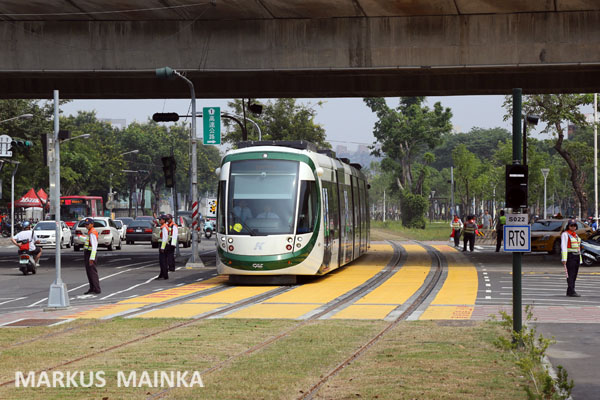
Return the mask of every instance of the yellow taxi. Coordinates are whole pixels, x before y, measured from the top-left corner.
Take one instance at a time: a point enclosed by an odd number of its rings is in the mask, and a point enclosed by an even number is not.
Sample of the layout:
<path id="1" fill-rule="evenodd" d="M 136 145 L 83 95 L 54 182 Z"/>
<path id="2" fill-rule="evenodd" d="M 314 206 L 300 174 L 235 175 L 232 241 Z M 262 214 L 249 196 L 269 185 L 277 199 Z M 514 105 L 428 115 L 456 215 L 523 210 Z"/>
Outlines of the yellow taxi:
<path id="1" fill-rule="evenodd" d="M 566 228 L 569 219 L 541 219 L 531 224 L 531 251 L 545 251 L 551 254 L 560 254 L 561 240 L 560 235 Z M 579 221 L 577 221 L 577 235 L 583 240 L 587 239 L 593 232 L 593 229 Z"/>

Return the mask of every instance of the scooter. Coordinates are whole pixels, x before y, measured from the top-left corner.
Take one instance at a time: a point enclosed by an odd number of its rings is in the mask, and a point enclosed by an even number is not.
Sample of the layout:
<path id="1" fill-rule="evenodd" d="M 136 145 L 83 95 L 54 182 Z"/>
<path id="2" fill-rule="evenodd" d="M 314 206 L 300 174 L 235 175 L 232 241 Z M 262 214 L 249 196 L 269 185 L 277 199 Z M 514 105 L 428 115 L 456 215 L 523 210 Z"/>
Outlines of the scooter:
<path id="1" fill-rule="evenodd" d="M 581 251 L 582 261 L 585 266 L 591 266 L 595 263 L 600 262 L 600 246 L 590 241 L 582 241 L 581 246 Z"/>
<path id="2" fill-rule="evenodd" d="M 19 258 L 19 265 L 20 263 L 19 269 L 24 275 L 28 275 L 28 273 L 36 274 L 37 270 L 34 258 L 29 254 L 29 242 L 20 242 L 20 248 L 18 252 Z"/>
<path id="3" fill-rule="evenodd" d="M 207 239 L 209 239 L 212 235 L 213 230 L 212 225 L 210 222 L 206 221 L 204 227 L 204 234 Z"/>

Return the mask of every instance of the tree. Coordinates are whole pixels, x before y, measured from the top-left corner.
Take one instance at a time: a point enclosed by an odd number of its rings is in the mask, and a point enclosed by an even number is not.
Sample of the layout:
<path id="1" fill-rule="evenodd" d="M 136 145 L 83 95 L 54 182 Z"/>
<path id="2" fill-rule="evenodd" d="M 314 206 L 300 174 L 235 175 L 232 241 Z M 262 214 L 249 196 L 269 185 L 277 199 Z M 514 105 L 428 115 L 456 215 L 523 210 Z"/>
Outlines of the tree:
<path id="1" fill-rule="evenodd" d="M 475 155 L 468 150 L 465 145 L 462 144 L 453 150 L 452 155 L 453 163 L 455 168 L 454 172 L 456 183 L 456 195 L 461 198 L 462 208 L 463 212 L 468 213 L 472 212 L 470 205 L 470 201 L 475 184 L 476 179 L 480 170 L 481 162 Z"/>
<path id="2" fill-rule="evenodd" d="M 586 94 L 570 94 L 548 95 L 528 95 L 523 97 L 523 115 L 536 114 L 545 125 L 542 132 L 553 134 L 556 138 L 553 147 L 564 160 L 569 167 L 571 184 L 580 204 L 581 210 L 588 212 L 588 196 L 585 190 L 585 174 L 581 168 L 581 161 L 574 156 L 575 148 L 570 148 L 565 142 L 565 129 L 568 122 L 574 123 L 577 127 L 584 128 L 589 126 L 582 111 L 580 106 L 589 105 L 593 99 L 592 95 Z M 505 120 L 512 116 L 512 97 L 507 96 L 504 106 L 508 111 Z"/>
<path id="3" fill-rule="evenodd" d="M 388 106 L 383 98 L 365 98 L 364 102 L 379 117 L 373 132 L 379 146 L 373 153 L 377 155 L 383 154 L 393 162 L 389 166 L 394 165 L 397 173 L 397 184 L 400 189 L 406 189 L 414 193 L 420 192 L 422 188 L 418 185 L 413 188 L 413 167 L 416 160 L 423 156 L 423 152 L 429 149 L 433 149 L 439 141 L 442 134 L 450 132 L 451 128 L 450 120 L 452 115 L 450 109 L 443 109 L 439 102 L 435 103 L 433 110 L 423 105 L 425 97 L 401 97 L 397 108 L 393 109 Z"/>
<path id="4" fill-rule="evenodd" d="M 262 115 L 252 115 L 246 108 L 246 118 L 255 121 L 261 128 L 263 140 L 305 140 L 314 143 L 321 148 L 330 148 L 330 144 L 326 140 L 326 134 L 324 128 L 315 122 L 316 110 L 312 105 L 298 104 L 295 98 L 285 98 L 267 102 L 263 107 Z M 242 131 L 238 124 L 225 118 L 224 123 L 228 130 L 223 140 L 229 143 L 236 143 L 242 140 Z M 243 100 L 237 99 L 228 104 L 238 116 L 244 115 Z M 258 133 L 253 124 L 247 122 L 248 140 L 258 140 Z"/>

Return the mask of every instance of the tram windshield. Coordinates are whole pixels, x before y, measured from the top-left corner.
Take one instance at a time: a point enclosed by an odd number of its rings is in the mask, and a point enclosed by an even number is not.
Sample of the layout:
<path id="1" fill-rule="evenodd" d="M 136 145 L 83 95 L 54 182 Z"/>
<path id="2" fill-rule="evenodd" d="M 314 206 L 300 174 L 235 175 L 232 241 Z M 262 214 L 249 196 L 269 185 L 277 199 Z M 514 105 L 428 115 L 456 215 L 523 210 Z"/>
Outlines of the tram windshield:
<path id="1" fill-rule="evenodd" d="M 260 159 L 235 161 L 231 163 L 228 197 L 228 219 L 229 235 L 256 235 L 289 234 L 293 233 L 294 228 L 296 201 L 298 185 L 298 161 Z"/>

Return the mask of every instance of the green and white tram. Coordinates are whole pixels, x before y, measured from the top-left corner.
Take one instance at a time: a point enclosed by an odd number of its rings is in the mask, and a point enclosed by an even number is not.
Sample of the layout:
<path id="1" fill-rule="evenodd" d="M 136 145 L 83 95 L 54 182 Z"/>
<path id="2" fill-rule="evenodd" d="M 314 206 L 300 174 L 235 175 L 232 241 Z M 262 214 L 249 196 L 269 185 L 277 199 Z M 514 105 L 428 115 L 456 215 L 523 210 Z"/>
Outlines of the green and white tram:
<path id="1" fill-rule="evenodd" d="M 330 150 L 317 150 L 315 145 L 307 141 L 290 142 L 263 141 L 241 143 L 239 149 L 228 152 L 217 171 L 219 178 L 217 210 L 217 273 L 233 276 L 240 275 L 321 275 L 347 264 L 368 251 L 369 239 L 368 185 L 359 165 L 335 158 Z"/>

